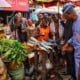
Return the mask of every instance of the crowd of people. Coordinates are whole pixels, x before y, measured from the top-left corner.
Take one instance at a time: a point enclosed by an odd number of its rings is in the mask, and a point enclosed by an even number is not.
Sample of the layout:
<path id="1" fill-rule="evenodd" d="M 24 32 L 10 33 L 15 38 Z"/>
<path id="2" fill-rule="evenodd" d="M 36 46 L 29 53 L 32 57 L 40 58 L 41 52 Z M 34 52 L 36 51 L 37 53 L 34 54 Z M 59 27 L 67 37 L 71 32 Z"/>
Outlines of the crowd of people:
<path id="1" fill-rule="evenodd" d="M 80 19 L 76 13 L 74 9 L 75 6 L 71 3 L 66 3 L 63 7 L 63 11 L 62 9 L 63 14 L 64 15 L 62 15 L 58 13 L 53 14 L 45 13 L 39 13 L 37 17 L 39 18 L 35 21 L 31 18 L 28 19 L 24 18 L 21 12 L 16 13 L 14 17 L 14 18 L 11 23 L 8 23 L 5 27 L 5 32 L 8 37 L 9 35 L 9 38 L 18 40 L 23 43 L 23 42 L 27 42 L 30 38 L 31 36 L 36 37 L 37 40 L 42 41 L 49 41 L 47 40 L 51 39 L 55 41 L 58 41 L 59 43 L 63 42 L 63 46 L 61 47 L 62 51 L 66 51 L 66 54 L 65 54 L 68 66 L 67 64 L 67 70 L 69 74 L 73 77 L 73 80 L 79 80 L 80 78 L 79 79 L 79 74 L 80 68 L 79 70 L 80 64 Z M 0 18 L 0 22 L 1 24 L 1 20 Z"/>

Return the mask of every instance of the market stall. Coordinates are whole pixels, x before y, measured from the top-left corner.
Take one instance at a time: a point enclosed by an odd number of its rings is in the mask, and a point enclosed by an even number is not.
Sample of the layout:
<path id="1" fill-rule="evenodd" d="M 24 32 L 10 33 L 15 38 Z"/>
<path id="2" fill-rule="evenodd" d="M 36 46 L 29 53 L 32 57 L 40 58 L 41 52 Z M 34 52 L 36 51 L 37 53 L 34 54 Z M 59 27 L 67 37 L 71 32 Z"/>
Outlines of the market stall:
<path id="1" fill-rule="evenodd" d="M 12 6 L 5 0 L 0 0 L 0 8 L 10 8 Z"/>
<path id="2" fill-rule="evenodd" d="M 28 0 L 5 0 L 13 7 L 9 8 L 3 10 L 8 11 L 20 11 L 24 12 L 29 10 L 29 5 Z"/>

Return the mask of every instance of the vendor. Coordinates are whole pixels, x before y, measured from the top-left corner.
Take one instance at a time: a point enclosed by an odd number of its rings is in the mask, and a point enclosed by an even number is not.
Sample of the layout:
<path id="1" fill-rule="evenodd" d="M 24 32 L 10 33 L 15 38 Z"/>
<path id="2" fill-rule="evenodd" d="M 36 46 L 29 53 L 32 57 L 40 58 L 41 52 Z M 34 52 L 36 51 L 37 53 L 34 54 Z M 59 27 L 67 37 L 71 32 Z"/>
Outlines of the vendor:
<path id="1" fill-rule="evenodd" d="M 38 40 L 42 41 L 46 41 L 50 39 L 51 37 L 52 39 L 52 33 L 51 33 L 49 25 L 46 23 L 49 23 L 45 20 L 43 20 L 39 28 L 38 29 L 38 33 L 40 36 L 39 35 Z"/>
<path id="2" fill-rule="evenodd" d="M 64 29 L 61 23 L 60 22 L 60 18 L 59 14 L 55 14 L 53 15 L 52 16 L 52 20 L 50 24 L 50 29 L 53 35 L 53 40 L 56 40 L 57 41 L 62 39 L 63 35 L 63 33 Z"/>

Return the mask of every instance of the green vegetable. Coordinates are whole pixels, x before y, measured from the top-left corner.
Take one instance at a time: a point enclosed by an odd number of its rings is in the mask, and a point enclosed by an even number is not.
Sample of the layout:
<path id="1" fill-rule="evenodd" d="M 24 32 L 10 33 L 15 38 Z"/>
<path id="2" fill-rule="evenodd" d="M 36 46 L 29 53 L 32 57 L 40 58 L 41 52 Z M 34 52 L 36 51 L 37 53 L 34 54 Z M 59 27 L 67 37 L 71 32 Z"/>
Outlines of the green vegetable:
<path id="1" fill-rule="evenodd" d="M 24 60 L 25 62 L 25 60 L 27 57 L 28 52 L 21 43 L 16 40 L 6 39 L 0 39 L 0 55 L 1 55 L 5 58 L 10 61 L 14 61 L 18 63 L 22 63 Z"/>

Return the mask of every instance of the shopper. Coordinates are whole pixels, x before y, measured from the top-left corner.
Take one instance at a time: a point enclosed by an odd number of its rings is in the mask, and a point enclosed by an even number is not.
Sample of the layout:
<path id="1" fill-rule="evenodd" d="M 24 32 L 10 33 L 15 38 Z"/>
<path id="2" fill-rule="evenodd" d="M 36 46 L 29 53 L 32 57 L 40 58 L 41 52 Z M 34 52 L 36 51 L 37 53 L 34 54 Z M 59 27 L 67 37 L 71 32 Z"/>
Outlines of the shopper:
<path id="1" fill-rule="evenodd" d="M 60 18 L 58 14 L 54 14 L 52 17 L 52 20 L 50 24 L 50 29 L 53 35 L 53 39 L 58 41 L 59 40 L 63 39 L 62 38 L 64 29 L 61 23 L 60 22 Z"/>
<path id="2" fill-rule="evenodd" d="M 52 35 L 49 25 L 46 23 L 49 23 L 45 20 L 43 20 L 42 23 L 41 23 L 39 28 L 38 29 L 38 33 L 40 36 L 39 35 L 38 40 L 43 41 L 45 40 L 46 41 L 50 39 L 51 37 L 52 39 Z"/>
<path id="3" fill-rule="evenodd" d="M 20 42 L 24 42 L 27 41 L 27 33 L 26 29 L 27 25 L 26 22 L 26 18 L 23 17 L 22 13 L 18 12 L 19 13 L 15 13 L 17 14 L 15 15 L 13 23 L 11 25 L 11 30 L 13 34 L 13 38 L 19 40 Z"/>
<path id="4" fill-rule="evenodd" d="M 67 42 L 63 48 L 65 51 L 65 47 L 66 48 L 70 50 L 73 50 L 73 48 L 69 47 L 69 44 L 73 46 L 75 51 L 74 52 L 75 63 L 76 71 L 76 76 L 77 80 L 79 80 L 78 77 L 79 66 L 80 60 L 80 16 L 79 18 L 74 9 L 74 5 L 71 3 L 66 3 L 63 8 L 63 13 L 66 19 L 68 20 L 72 20 L 73 22 L 72 31 L 73 35 Z M 67 17 L 66 18 L 66 16 L 67 16 Z"/>
<path id="5" fill-rule="evenodd" d="M 65 52 L 65 55 L 64 56 L 66 60 L 67 64 L 66 69 L 67 67 L 67 74 L 71 75 L 73 78 L 73 79 L 77 79 L 75 77 L 75 67 L 74 54 L 74 49 L 73 51 Z M 63 21 L 61 22 L 64 28 L 63 37 L 64 44 L 71 38 L 73 34 L 72 29 L 73 21 L 72 20 L 68 20 L 65 22 Z"/>
<path id="6" fill-rule="evenodd" d="M 35 23 L 31 20 L 33 19 L 28 19 L 27 24 L 27 31 L 28 39 L 33 36 L 35 35 Z"/>

